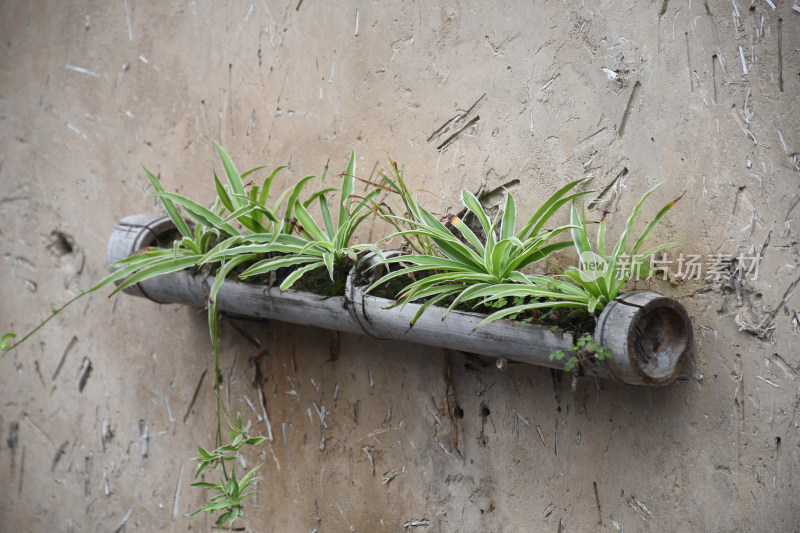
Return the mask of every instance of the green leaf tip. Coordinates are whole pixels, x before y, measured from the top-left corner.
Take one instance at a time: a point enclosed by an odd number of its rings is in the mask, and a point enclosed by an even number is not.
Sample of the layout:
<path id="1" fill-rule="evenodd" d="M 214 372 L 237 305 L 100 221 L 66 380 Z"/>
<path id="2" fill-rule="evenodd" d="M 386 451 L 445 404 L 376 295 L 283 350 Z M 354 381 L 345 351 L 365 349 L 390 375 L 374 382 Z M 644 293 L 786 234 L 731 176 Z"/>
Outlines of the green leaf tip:
<path id="1" fill-rule="evenodd" d="M 4 352 L 9 350 L 15 345 L 11 341 L 18 336 L 14 333 L 5 333 L 0 339 L 0 352 Z"/>

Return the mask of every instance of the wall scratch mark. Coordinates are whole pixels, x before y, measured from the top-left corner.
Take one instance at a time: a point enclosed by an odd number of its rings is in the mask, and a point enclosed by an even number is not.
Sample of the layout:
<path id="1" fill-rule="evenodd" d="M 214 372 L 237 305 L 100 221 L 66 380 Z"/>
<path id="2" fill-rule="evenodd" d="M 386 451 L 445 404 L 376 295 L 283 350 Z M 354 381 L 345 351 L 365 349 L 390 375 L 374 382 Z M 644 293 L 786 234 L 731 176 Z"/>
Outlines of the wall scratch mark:
<path id="1" fill-rule="evenodd" d="M 778 48 L 777 52 L 778 66 L 778 79 L 780 93 L 784 91 L 783 70 L 782 42 L 783 19 L 779 17 L 778 22 Z"/>
<path id="2" fill-rule="evenodd" d="M 598 515 L 598 521 L 597 525 L 603 526 L 601 506 L 600 502 L 598 489 L 597 486 L 597 482 L 593 482 L 593 486 L 596 503 Z"/>
<path id="3" fill-rule="evenodd" d="M 130 9 L 129 5 L 128 0 L 123 0 L 123 5 L 125 13 L 127 25 L 129 39 L 132 43 L 133 39 L 132 30 L 130 16 Z"/>
<path id="4" fill-rule="evenodd" d="M 192 410 L 198 395 L 204 379 L 208 369 L 204 369 L 199 380 L 187 409 L 183 418 L 183 421 L 185 424 Z"/>
<path id="5" fill-rule="evenodd" d="M 718 103 L 717 89 L 716 70 L 716 66 L 718 59 L 717 55 L 713 53 L 712 58 L 712 73 L 713 95 L 713 100 L 714 104 Z"/>
<path id="6" fill-rule="evenodd" d="M 691 58 L 689 41 L 688 32 L 685 32 L 686 49 L 687 59 L 687 65 L 689 77 L 690 85 L 690 92 L 694 92 L 694 86 L 692 76 Z"/>
<path id="7" fill-rule="evenodd" d="M 460 113 L 446 122 L 431 134 L 426 142 L 431 142 L 452 130 L 460 128 L 456 133 L 452 135 L 436 148 L 440 151 L 450 144 L 469 127 L 479 120 L 479 116 L 472 117 L 486 101 L 486 92 L 465 112 Z M 466 126 L 460 126 L 466 122 Z"/>
<path id="8" fill-rule="evenodd" d="M 477 115 L 471 120 L 462 128 L 455 133 L 437 147 L 437 151 L 442 151 L 445 149 L 462 135 L 464 132 L 477 123 L 480 118 L 480 115 Z"/>
<path id="9" fill-rule="evenodd" d="M 532 137 L 534 134 L 534 125 L 533 106 L 531 84 L 531 79 L 529 76 L 527 83 L 527 91 L 528 101 L 530 120 L 530 130 Z"/>
<path id="10" fill-rule="evenodd" d="M 20 468 L 20 475 L 18 487 L 18 497 L 21 496 L 22 490 L 23 489 L 24 471 L 25 464 L 26 448 L 24 445 L 22 449 Z"/>
<path id="11" fill-rule="evenodd" d="M 632 88 L 630 96 L 620 121 L 620 124 L 618 130 L 618 134 L 619 138 L 622 138 L 630 112 L 631 107 L 633 102 L 635 98 L 638 93 L 641 83 L 637 80 Z"/>
<path id="12" fill-rule="evenodd" d="M 234 137 L 235 135 L 234 129 L 233 112 L 233 102 L 232 79 L 232 65 L 233 64 L 229 63 L 229 80 L 228 78 L 229 85 L 229 89 L 228 93 L 229 99 L 229 111 L 228 116 L 230 124 L 231 132 L 231 136 Z"/>
<path id="13" fill-rule="evenodd" d="M 54 382 L 64 364 L 64 363 L 68 353 L 72 350 L 73 347 L 77 344 L 78 340 L 77 336 L 73 336 L 63 353 L 59 363 L 51 378 Z"/>

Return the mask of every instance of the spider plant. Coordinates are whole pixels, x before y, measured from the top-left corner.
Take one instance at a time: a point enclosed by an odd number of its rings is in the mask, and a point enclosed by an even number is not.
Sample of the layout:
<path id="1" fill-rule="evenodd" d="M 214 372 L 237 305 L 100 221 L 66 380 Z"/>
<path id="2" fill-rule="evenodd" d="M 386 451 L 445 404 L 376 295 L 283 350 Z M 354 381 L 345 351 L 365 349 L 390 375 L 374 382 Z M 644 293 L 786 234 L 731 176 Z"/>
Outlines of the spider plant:
<path id="1" fill-rule="evenodd" d="M 381 191 L 375 190 L 354 202 L 353 188 L 355 167 L 355 153 L 351 152 L 339 193 L 339 208 L 337 222 L 335 226 L 328 201 L 327 193 L 333 190 L 324 188 L 327 171 L 327 165 L 321 176 L 322 189 L 305 202 L 298 202 L 292 207 L 295 219 L 291 223 L 297 234 L 281 233 L 274 242 L 260 249 L 281 254 L 258 261 L 238 276 L 243 279 L 263 274 L 287 267 L 295 269 L 281 282 L 280 289 L 287 290 L 305 274 L 318 268 L 326 268 L 331 279 L 334 280 L 334 270 L 343 267 L 346 259 L 357 260 L 357 254 L 367 248 L 373 248 L 368 244 L 350 244 L 353 234 L 358 227 L 372 211 L 371 205 L 373 198 Z M 308 212 L 308 207 L 314 200 L 318 200 L 323 222 L 322 228 Z"/>
<path id="2" fill-rule="evenodd" d="M 574 203 L 571 209 L 571 232 L 574 245 L 579 254 L 579 267 L 571 266 L 557 278 L 542 276 L 526 276 L 522 283 L 498 285 L 492 288 L 479 290 L 472 296 L 484 298 L 483 303 L 509 297 L 531 297 L 536 301 L 499 310 L 487 317 L 478 327 L 497 319 L 536 308 L 556 307 L 584 308 L 591 314 L 595 314 L 616 298 L 623 287 L 630 280 L 649 275 L 652 271 L 649 263 L 646 259 L 663 250 L 682 243 L 674 242 L 658 245 L 640 253 L 646 239 L 666 214 L 682 196 L 666 204 L 629 248 L 634 223 L 639 216 L 645 201 L 660 184 L 646 192 L 636 205 L 627 220 L 625 228 L 612 249 L 606 245 L 606 220 L 604 216 L 599 223 L 596 238 L 596 249 L 592 248 L 588 235 L 588 226 L 585 215 L 579 212 Z"/>
<path id="3" fill-rule="evenodd" d="M 552 253 L 573 245 L 568 241 L 550 243 L 551 238 L 571 228 L 568 224 L 548 231 L 545 227 L 559 207 L 589 191 L 569 193 L 586 179 L 580 179 L 571 182 L 554 193 L 525 223 L 520 230 L 516 230 L 516 206 L 512 194 L 507 195 L 504 210 L 491 221 L 477 198 L 466 189 L 462 190 L 462 200 L 467 210 L 474 214 L 485 234 L 483 242 L 459 217 L 449 216 L 448 221 L 458 232 L 458 236 L 417 202 L 415 210 L 418 220 L 395 216 L 396 221 L 410 228 L 395 233 L 383 240 L 398 236 L 426 237 L 434 243 L 440 255 L 424 254 L 394 257 L 382 260 L 382 265 L 398 264 L 405 265 L 385 275 L 369 287 L 368 291 L 398 276 L 413 276 L 417 273 L 433 273 L 411 283 L 399 293 L 397 305 L 427 298 L 412 320 L 412 326 L 426 309 L 450 297 L 454 298 L 448 311 L 460 303 L 476 298 L 477 294 L 498 284 L 513 282 L 526 283 L 526 277 L 520 270 L 530 264 L 548 257 Z M 499 235 L 495 234 L 499 221 Z"/>
<path id="4" fill-rule="evenodd" d="M 299 181 L 293 188 L 285 190 L 270 208 L 267 204 L 272 188 L 272 183 L 278 172 L 287 167 L 279 166 L 266 178 L 260 187 L 252 182 L 247 185 L 252 185 L 248 193 L 244 181 L 245 177 L 265 167 L 260 166 L 240 174 L 228 154 L 215 142 L 214 145 L 222 162 L 228 184 L 224 186 L 214 172 L 214 180 L 217 197 L 212 208 L 206 208 L 198 203 L 178 194 L 165 192 L 156 179 L 146 171 L 156 190 L 158 196 L 182 207 L 189 216 L 199 224 L 218 234 L 221 239 L 236 238 L 231 244 L 248 241 L 251 236 L 257 241 L 263 241 L 266 234 L 274 238 L 283 231 L 289 231 L 291 227 L 286 221 L 290 218 L 300 193 L 305 185 L 313 176 L 308 176 Z M 187 235 L 182 228 L 183 223 L 174 206 L 168 213 L 182 234 Z M 278 217 L 280 206 L 288 199 L 283 218 Z M 244 229 L 244 233 L 234 225 L 236 223 Z"/>
<path id="5" fill-rule="evenodd" d="M 372 181 L 356 178 L 374 188 L 399 198 L 402 204 L 400 208 L 403 214 L 398 217 L 389 205 L 382 201 L 375 201 L 374 206 L 377 215 L 394 227 L 397 232 L 413 229 L 423 220 L 419 205 L 405 183 L 403 172 L 398 166 L 396 162 L 389 158 L 390 162 L 379 171 L 378 180 Z M 403 234 L 404 241 L 412 253 L 419 255 L 437 255 L 435 243 L 427 236 L 419 233 Z M 385 171 L 386 167 L 390 167 L 390 173 Z"/>
<path id="6" fill-rule="evenodd" d="M 634 208 L 627 220 L 625 229 L 609 254 L 605 243 L 606 227 L 605 216 L 599 222 L 596 240 L 596 251 L 592 249 L 587 233 L 587 224 L 584 212 L 580 214 L 574 204 L 571 211 L 572 231 L 573 241 L 581 259 L 580 267 L 570 267 L 563 275 L 567 279 L 583 289 L 590 297 L 587 308 L 590 313 L 600 310 L 609 302 L 615 299 L 624 285 L 630 280 L 650 275 L 650 263 L 643 260 L 667 248 L 681 244 L 679 241 L 659 245 L 642 252 L 640 251 L 647 237 L 671 208 L 679 201 L 682 196 L 666 204 L 657 214 L 637 239 L 633 241 L 633 247 L 628 251 L 628 244 L 632 234 L 633 226 L 645 201 L 660 185 L 660 183 L 646 192 Z"/>

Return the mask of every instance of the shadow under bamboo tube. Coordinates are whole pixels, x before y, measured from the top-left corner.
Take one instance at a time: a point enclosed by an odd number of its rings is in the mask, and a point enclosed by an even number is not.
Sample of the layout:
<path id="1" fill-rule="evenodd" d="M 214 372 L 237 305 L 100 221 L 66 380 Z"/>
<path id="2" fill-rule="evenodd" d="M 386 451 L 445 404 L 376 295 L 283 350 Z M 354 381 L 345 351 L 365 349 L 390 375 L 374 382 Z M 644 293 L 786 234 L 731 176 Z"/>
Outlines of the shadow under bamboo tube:
<path id="1" fill-rule="evenodd" d="M 453 311 L 444 317 L 445 309 L 431 307 L 410 327 L 410 322 L 420 304 L 408 304 L 404 307 L 387 309 L 394 301 L 366 294 L 365 289 L 369 283 L 360 269 L 354 268 L 348 278 L 344 296 L 325 297 L 305 292 L 249 284 L 231 280 L 224 282 L 217 298 L 218 310 L 236 315 L 276 320 L 366 335 L 380 339 L 399 340 L 452 349 L 558 369 L 563 369 L 563 361 L 550 361 L 549 354 L 558 350 L 567 351 L 576 341 L 574 332 L 505 320 L 497 320 L 475 330 L 485 316 L 477 313 Z M 599 318 L 593 336 L 598 343 L 611 349 L 614 356 L 603 361 L 587 360 L 582 365 L 584 374 L 636 385 L 665 385 L 675 378 L 681 358 L 690 350 L 692 335 L 691 323 L 682 305 L 672 299 L 651 291 L 635 291 L 622 295 L 607 306 Z M 125 291 L 130 294 L 147 298 L 158 303 L 179 303 L 201 308 L 205 306 L 214 277 L 182 271 L 148 279 Z M 174 228 L 168 218 L 140 216 L 123 219 L 111 234 L 108 251 L 108 263 L 122 259 L 156 242 L 158 236 Z"/>

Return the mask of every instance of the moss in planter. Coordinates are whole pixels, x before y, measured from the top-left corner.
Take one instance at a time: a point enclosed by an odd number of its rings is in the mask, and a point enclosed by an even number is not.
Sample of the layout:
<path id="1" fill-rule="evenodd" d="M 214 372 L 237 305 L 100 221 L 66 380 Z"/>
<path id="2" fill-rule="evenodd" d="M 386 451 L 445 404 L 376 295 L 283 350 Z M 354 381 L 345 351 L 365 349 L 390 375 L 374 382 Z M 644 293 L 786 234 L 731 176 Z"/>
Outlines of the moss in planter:
<path id="1" fill-rule="evenodd" d="M 354 264 L 352 260 L 346 259 L 343 266 L 338 268 L 334 267 L 334 277 L 333 282 L 326 267 L 320 267 L 310 271 L 305 274 L 293 284 L 290 290 L 310 292 L 322 296 L 344 296 L 345 290 L 348 275 Z M 288 268 L 284 268 L 276 271 L 274 286 L 279 286 L 294 269 Z"/>
<path id="2" fill-rule="evenodd" d="M 390 300 L 396 300 L 399 293 L 407 286 L 416 281 L 409 276 L 399 276 L 388 281 L 376 287 L 368 293 L 369 295 Z M 356 283 L 366 285 L 373 281 L 359 269 L 359 276 L 355 279 Z M 423 278 L 427 274 L 417 272 L 418 278 Z"/>
<path id="3" fill-rule="evenodd" d="M 513 321 L 548 326 L 552 326 L 579 334 L 593 331 L 596 320 L 586 309 L 557 308 L 545 308 L 543 309 L 531 309 L 507 318 Z M 504 299 L 499 300 L 495 306 L 480 306 L 482 313 L 489 314 L 503 308 L 540 301 L 529 297 L 510 300 Z"/>
<path id="4" fill-rule="evenodd" d="M 339 268 L 334 268 L 334 278 L 332 282 L 328 271 L 324 266 L 308 272 L 295 282 L 291 289 L 293 290 L 310 292 L 322 296 L 344 296 L 348 274 L 355 264 L 352 260 L 346 258 L 343 266 Z M 295 269 L 291 268 L 282 268 L 273 272 L 250 277 L 240 281 L 251 285 L 278 286 Z M 180 240 L 181 236 L 176 228 L 160 235 L 153 247 L 171 249 L 175 242 Z M 237 266 L 227 277 L 232 280 L 237 280 L 239 275 L 245 271 L 263 257 L 257 260 L 245 262 Z M 210 266 L 206 265 L 192 270 L 196 274 L 208 270 Z M 212 242 L 211 247 L 218 243 Z"/>
<path id="5" fill-rule="evenodd" d="M 345 289 L 349 268 L 345 267 L 341 269 L 334 269 L 334 281 L 331 280 L 328 270 L 324 267 L 320 267 L 307 273 L 292 286 L 291 290 L 305 291 L 324 296 L 343 296 L 345 293 Z"/>
<path id="6" fill-rule="evenodd" d="M 181 240 L 182 236 L 178 229 L 173 227 L 173 228 L 161 233 L 155 235 L 155 242 L 153 243 L 153 247 L 160 248 L 172 248 L 175 242 Z"/>

